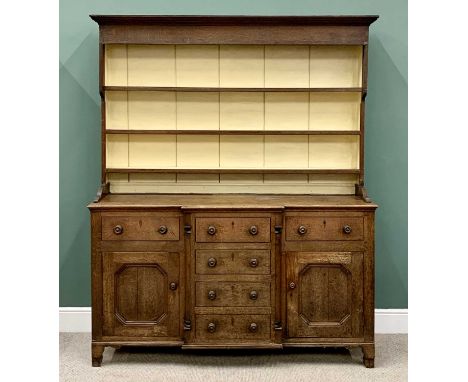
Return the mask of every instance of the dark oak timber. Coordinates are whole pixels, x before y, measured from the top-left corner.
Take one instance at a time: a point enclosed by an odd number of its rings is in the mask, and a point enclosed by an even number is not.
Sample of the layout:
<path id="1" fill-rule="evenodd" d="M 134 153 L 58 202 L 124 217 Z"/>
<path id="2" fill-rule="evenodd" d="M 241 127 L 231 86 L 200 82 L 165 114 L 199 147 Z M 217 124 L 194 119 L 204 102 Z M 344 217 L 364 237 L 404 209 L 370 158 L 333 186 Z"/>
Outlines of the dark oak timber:
<path id="1" fill-rule="evenodd" d="M 352 88 L 279 88 L 246 88 L 248 87 L 238 88 L 212 87 L 165 87 L 143 86 L 104 86 L 104 91 L 168 91 L 191 92 L 362 92 L 364 89 L 360 87 Z"/>
<path id="2" fill-rule="evenodd" d="M 307 45 L 311 44 L 336 45 L 360 45 L 367 44 L 369 25 L 376 20 L 378 16 L 230 16 L 147 16 L 143 15 L 119 16 L 94 15 L 90 17 L 100 25 L 100 41 L 105 44 L 112 43 L 139 44 L 288 44 Z"/>
<path id="3" fill-rule="evenodd" d="M 92 366 L 101 366 L 105 346 L 175 346 L 184 349 L 281 349 L 285 347 L 362 347 L 364 366 L 374 368 L 375 351 L 374 334 L 374 222 L 377 205 L 371 202 L 364 184 L 364 144 L 365 102 L 367 87 L 369 27 L 379 16 L 162 16 L 140 15 L 91 15 L 99 25 L 99 91 L 101 98 L 101 186 L 93 203 L 88 205 L 91 214 Z M 106 86 L 106 44 L 158 44 L 331 45 L 336 46 L 357 45 L 362 47 L 362 83 L 360 87 L 312 88 L 163 87 L 151 86 Z M 266 130 L 179 130 L 155 123 L 152 129 L 120 130 L 106 120 L 106 95 L 113 91 L 126 92 L 151 91 L 195 92 L 297 92 L 360 93 L 359 130 L 326 130 L 326 126 L 318 130 Z M 237 135 L 268 136 L 308 135 L 335 136 L 359 136 L 358 169 L 264 168 L 144 168 L 127 168 L 120 162 L 106 163 L 107 138 L 126 144 L 124 135 L 141 135 L 132 139 L 145 140 L 144 134 L 175 135 L 174 140 L 181 139 L 180 135 L 197 135 L 206 140 L 206 136 Z M 112 194 L 109 180 L 118 173 L 124 179 L 132 173 L 151 174 L 247 174 L 281 174 L 316 174 L 325 179 L 342 179 L 341 174 L 348 174 L 356 182 L 354 195 L 325 195 L 213 194 L 208 186 L 204 194 Z"/>
<path id="4" fill-rule="evenodd" d="M 279 130 L 158 130 L 154 129 L 138 130 L 108 129 L 106 131 L 107 134 L 149 134 L 153 135 L 156 134 L 166 135 L 170 134 L 179 135 L 360 135 L 360 131 L 354 130 Z"/>
<path id="5" fill-rule="evenodd" d="M 106 173 L 172 173 L 170 172 L 179 173 L 220 173 L 237 174 L 260 173 L 274 173 L 282 174 L 280 173 L 293 174 L 358 174 L 360 170 L 354 169 L 264 169 L 258 169 L 254 168 L 250 169 L 239 169 L 217 168 L 179 168 L 159 168 L 161 169 L 153 168 L 146 169 L 120 168 L 107 168 Z"/>

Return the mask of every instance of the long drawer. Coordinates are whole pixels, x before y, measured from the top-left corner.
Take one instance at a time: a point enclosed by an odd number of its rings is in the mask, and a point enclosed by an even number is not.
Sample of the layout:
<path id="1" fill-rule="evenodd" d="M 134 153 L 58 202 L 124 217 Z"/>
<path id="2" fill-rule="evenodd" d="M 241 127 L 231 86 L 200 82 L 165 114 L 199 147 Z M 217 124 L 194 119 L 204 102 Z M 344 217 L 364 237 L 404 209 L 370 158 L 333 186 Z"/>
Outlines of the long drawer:
<path id="1" fill-rule="evenodd" d="M 200 281 L 196 283 L 196 306 L 213 307 L 225 307 L 229 306 L 250 307 L 265 307 L 270 306 L 270 282 L 244 282 L 240 281 L 236 282 L 216 281 Z"/>
<path id="2" fill-rule="evenodd" d="M 196 315 L 196 337 L 200 342 L 239 340 L 266 340 L 270 339 L 271 332 L 270 315 L 214 315 Z"/>

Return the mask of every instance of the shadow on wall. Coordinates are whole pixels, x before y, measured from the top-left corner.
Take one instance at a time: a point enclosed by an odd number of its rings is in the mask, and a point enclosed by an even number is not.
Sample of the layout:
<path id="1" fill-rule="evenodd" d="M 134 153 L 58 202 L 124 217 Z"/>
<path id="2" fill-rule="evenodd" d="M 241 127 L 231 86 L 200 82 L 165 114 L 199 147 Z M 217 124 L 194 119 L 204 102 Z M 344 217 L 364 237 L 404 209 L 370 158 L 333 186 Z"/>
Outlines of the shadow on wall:
<path id="1" fill-rule="evenodd" d="M 369 94 L 366 100 L 366 184 L 371 198 L 380 205 L 376 215 L 376 308 L 407 308 L 407 254 L 408 250 L 407 213 L 408 208 L 407 195 L 408 174 L 407 169 L 407 82 L 404 75 L 400 72 L 380 41 L 375 35 L 371 34 L 369 41 Z"/>
<path id="2" fill-rule="evenodd" d="M 93 199 L 100 181 L 100 100 L 98 90 L 98 45 L 97 32 L 88 35 L 69 58 L 64 63 L 60 63 L 60 210 L 60 306 L 90 306 L 90 232 L 89 215 L 86 205 Z"/>

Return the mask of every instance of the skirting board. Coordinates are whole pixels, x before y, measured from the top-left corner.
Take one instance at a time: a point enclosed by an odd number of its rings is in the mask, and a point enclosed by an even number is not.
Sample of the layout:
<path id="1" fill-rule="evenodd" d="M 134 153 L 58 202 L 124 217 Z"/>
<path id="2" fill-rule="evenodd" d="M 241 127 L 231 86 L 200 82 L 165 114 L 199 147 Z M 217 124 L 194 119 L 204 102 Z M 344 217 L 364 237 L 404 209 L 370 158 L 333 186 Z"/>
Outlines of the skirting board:
<path id="1" fill-rule="evenodd" d="M 375 332 L 383 334 L 404 333 L 408 333 L 408 309 L 375 309 Z M 91 332 L 91 307 L 61 307 L 59 310 L 59 328 L 60 332 Z"/>

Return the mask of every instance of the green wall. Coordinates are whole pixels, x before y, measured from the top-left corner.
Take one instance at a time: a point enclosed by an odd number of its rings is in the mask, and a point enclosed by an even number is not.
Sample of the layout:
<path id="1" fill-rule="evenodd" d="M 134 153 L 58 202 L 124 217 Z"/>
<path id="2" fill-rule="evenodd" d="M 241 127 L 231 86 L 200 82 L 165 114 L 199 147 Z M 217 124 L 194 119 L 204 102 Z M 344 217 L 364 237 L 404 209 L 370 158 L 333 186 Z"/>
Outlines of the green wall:
<path id="1" fill-rule="evenodd" d="M 370 195 L 380 206 L 377 212 L 376 233 L 376 308 L 407 308 L 407 302 L 407 2 L 403 0 L 332 0 L 310 1 L 249 0 L 173 1 L 151 0 L 114 1 L 106 0 L 60 0 L 60 243 L 60 306 L 90 306 L 90 256 L 89 252 L 90 232 L 88 211 L 85 207 L 94 197 L 100 181 L 100 102 L 98 92 L 98 27 L 87 15 L 92 14 L 166 14 L 302 15 L 377 14 L 381 17 L 371 28 L 369 47 L 369 79 L 366 122 L 366 182 Z"/>

